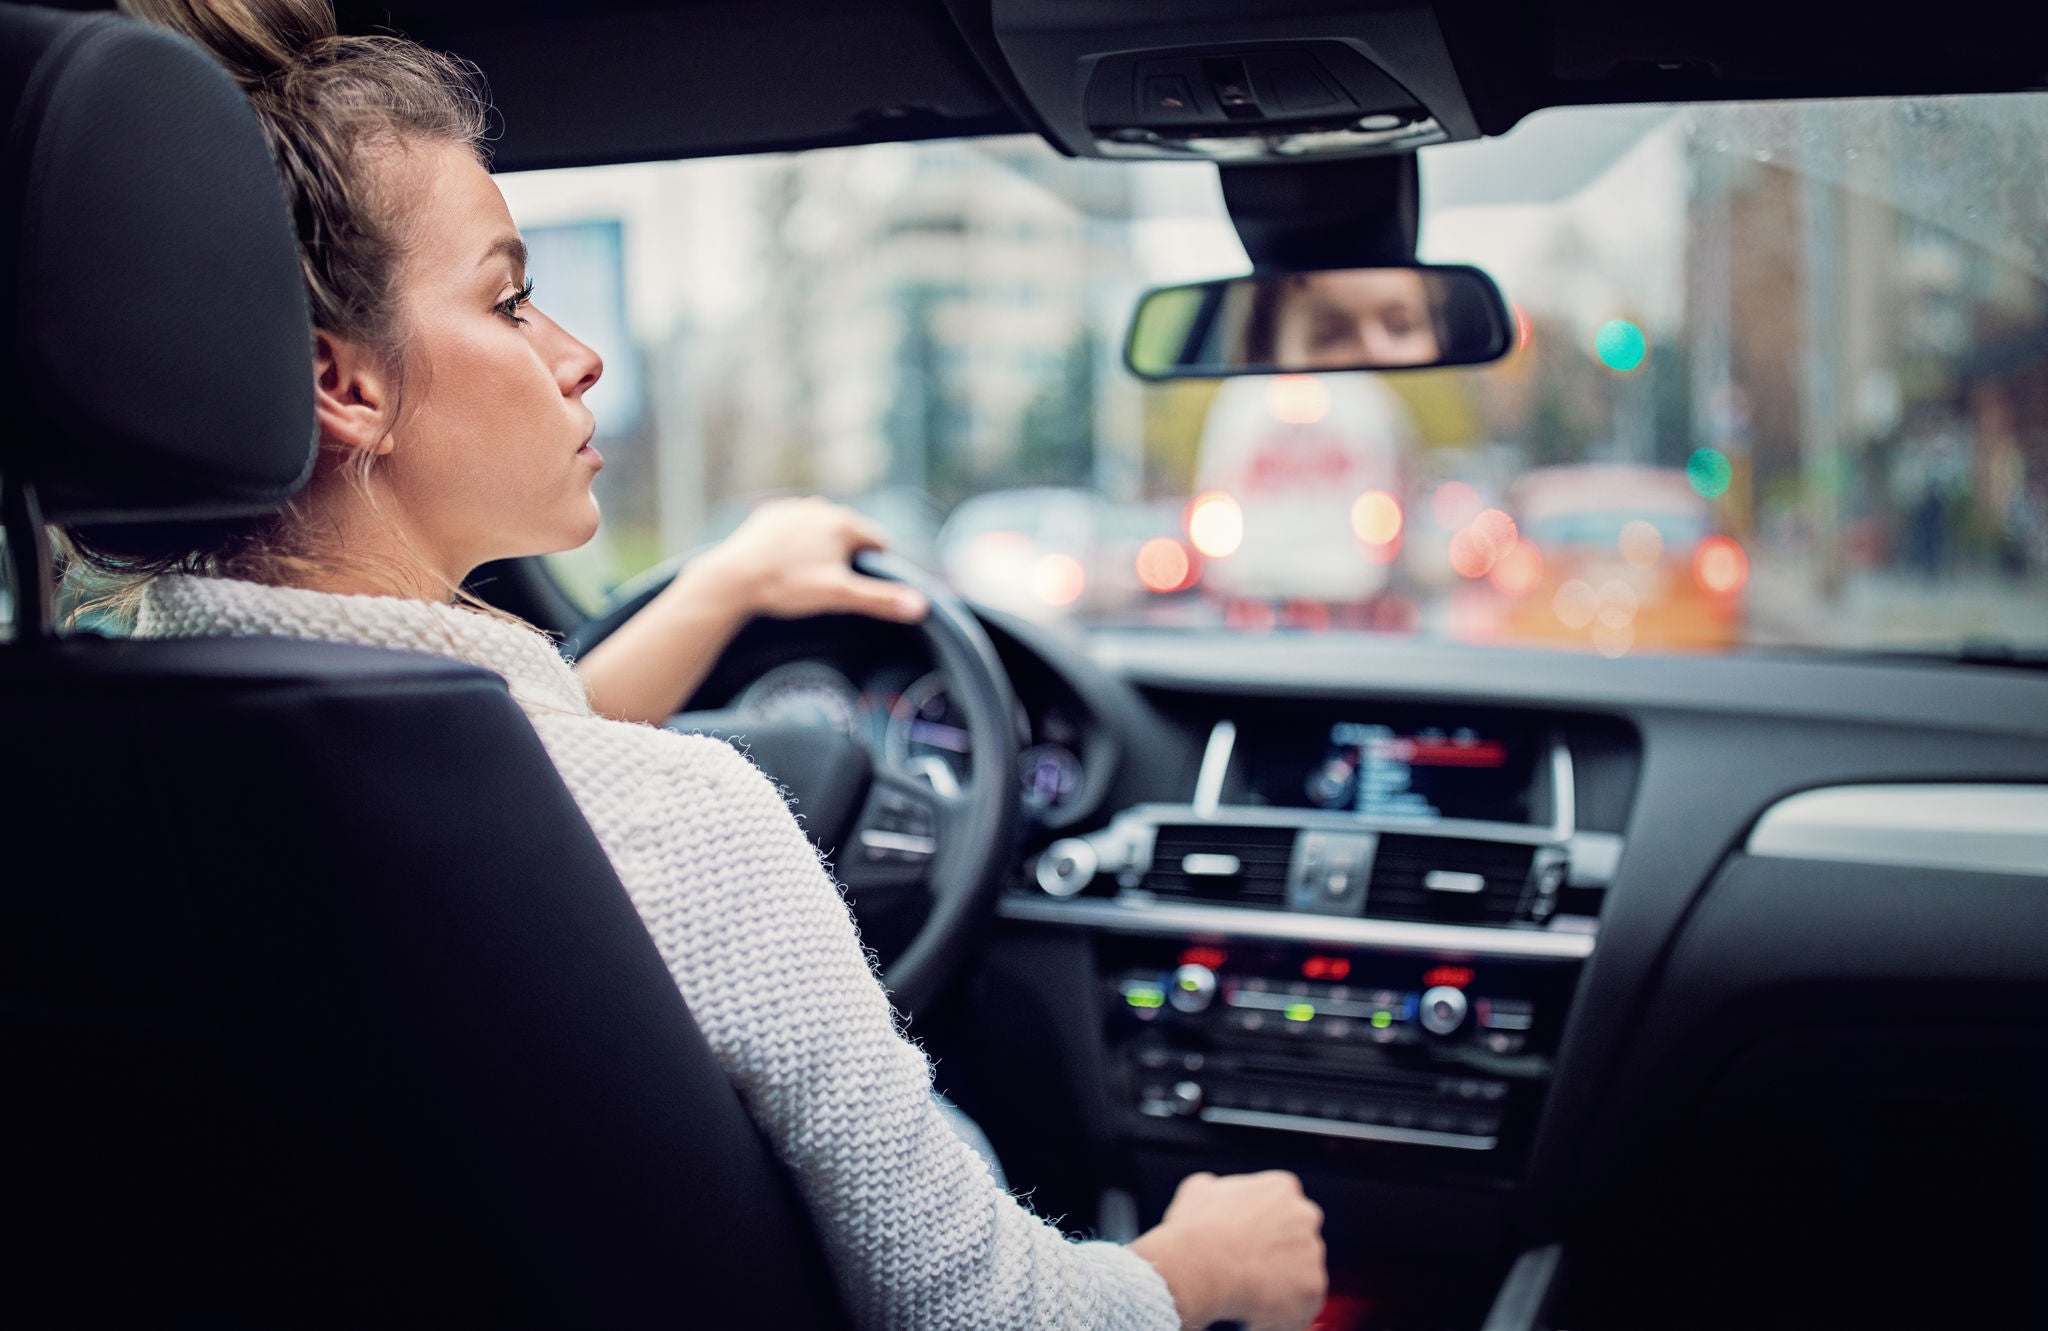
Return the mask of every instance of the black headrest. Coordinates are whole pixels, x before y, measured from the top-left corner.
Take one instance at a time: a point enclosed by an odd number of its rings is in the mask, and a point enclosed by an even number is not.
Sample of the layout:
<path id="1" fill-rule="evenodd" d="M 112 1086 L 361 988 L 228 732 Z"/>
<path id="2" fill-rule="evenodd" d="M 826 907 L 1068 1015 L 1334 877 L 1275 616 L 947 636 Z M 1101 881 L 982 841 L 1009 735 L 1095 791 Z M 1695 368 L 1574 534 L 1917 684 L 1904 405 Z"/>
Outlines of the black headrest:
<path id="1" fill-rule="evenodd" d="M 233 517 L 271 510 L 307 479 L 315 453 L 308 308 L 283 190 L 253 111 L 228 74 L 189 40 L 126 18 L 0 5 L 0 108 L 8 108 L 0 157 L 0 311 L 0 399 L 12 420 L 0 435 L 0 469 L 33 481 L 48 520 L 61 523 Z"/>

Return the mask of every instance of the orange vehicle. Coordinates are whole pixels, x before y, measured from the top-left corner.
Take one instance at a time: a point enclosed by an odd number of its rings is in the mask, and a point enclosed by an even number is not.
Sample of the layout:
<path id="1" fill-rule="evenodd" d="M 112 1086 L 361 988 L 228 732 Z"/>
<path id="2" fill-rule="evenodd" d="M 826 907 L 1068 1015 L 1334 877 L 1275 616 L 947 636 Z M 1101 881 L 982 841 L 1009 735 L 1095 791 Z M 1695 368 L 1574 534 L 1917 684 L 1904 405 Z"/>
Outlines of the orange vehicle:
<path id="1" fill-rule="evenodd" d="M 1505 603 L 1501 626 L 1507 639 L 1589 648 L 1614 657 L 1637 649 L 1726 650 L 1741 640 L 1749 559 L 1739 542 L 1712 531 L 1711 512 L 1681 470 L 1620 465 L 1590 465 L 1536 469 L 1521 476 L 1507 495 L 1513 522 L 1469 537 L 1461 573 L 1482 576 Z"/>

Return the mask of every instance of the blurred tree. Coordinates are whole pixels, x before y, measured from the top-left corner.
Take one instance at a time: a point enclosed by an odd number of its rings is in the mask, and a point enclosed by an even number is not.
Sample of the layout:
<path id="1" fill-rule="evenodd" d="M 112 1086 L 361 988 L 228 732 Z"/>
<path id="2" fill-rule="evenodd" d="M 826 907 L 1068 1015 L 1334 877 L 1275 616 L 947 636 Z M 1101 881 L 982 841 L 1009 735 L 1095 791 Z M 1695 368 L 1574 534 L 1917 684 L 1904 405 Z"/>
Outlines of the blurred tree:
<path id="1" fill-rule="evenodd" d="M 898 298 L 900 329 L 896 354 L 895 392 L 883 426 L 889 449 L 889 481 L 927 493 L 949 507 L 971 492 L 970 478 L 962 474 L 961 450 L 952 441 L 964 439 L 968 420 L 958 394 L 948 380 L 945 362 L 931 326 L 940 295 L 926 284 L 904 286 Z"/>
<path id="2" fill-rule="evenodd" d="M 1092 479 L 1097 398 L 1095 367 L 1100 350 L 1099 337 L 1085 322 L 1067 347 L 1052 375 L 1025 409 L 1020 422 L 1018 446 L 1002 475 L 982 477 L 984 484 L 1086 486 Z"/>

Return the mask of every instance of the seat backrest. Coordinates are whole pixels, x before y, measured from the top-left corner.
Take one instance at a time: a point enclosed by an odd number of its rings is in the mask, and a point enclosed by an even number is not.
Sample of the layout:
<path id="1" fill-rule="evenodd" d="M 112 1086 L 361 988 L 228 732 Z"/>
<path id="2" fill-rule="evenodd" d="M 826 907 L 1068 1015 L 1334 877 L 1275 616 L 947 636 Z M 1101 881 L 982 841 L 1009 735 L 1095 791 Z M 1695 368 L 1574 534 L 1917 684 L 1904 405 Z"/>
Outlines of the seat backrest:
<path id="1" fill-rule="evenodd" d="M 631 903 L 501 679 L 442 661 L 342 646 L 253 639 L 176 642 L 71 640 L 47 652 L 0 651 L 0 732 L 16 782 L 0 811 L 9 868 L 0 887 L 0 1146 L 15 1237 L 3 1251 L 0 1306 L 35 1295 L 84 1325 L 120 1314 L 190 1314 L 212 1324 L 661 1325 L 831 1326 L 838 1321 L 817 1243 L 796 1196 L 705 1044 Z"/>
<path id="2" fill-rule="evenodd" d="M 10 1223 L 0 1249 L 0 1316 L 12 1324 L 643 1326 L 835 1326 L 843 1321 L 817 1238 L 790 1181 L 711 1053 L 610 864 L 500 678 L 437 658 L 266 638 L 160 642 L 20 634 L 0 649 L 0 1186 Z M 312 451 L 307 321 L 285 214 L 253 116 L 223 73 L 189 43 L 123 19 L 0 7 L 0 106 L 14 106 L 0 153 L 0 248 L 20 280 L 0 285 L 0 389 L 23 393 L 35 446 L 0 445 L 19 607 L 36 601 L 33 499 L 39 489 L 54 521 L 209 522 L 273 504 L 304 476 Z M 211 245 L 267 279 L 233 301 L 154 302 L 165 332 L 120 326 L 121 305 L 203 277 Z M 126 395 L 164 387 L 160 356 L 178 360 L 185 395 L 169 419 Z M 68 271 L 97 262 L 157 288 L 126 292 Z M 65 294 L 56 331 L 32 315 Z"/>

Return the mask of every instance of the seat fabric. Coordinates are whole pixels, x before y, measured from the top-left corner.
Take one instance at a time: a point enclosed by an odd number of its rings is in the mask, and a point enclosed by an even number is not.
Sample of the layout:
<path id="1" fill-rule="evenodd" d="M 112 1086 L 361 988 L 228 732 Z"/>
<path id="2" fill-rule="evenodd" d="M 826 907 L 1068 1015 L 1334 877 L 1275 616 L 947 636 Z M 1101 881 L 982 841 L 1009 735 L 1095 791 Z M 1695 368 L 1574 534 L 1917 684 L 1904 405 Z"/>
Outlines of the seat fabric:
<path id="1" fill-rule="evenodd" d="M 0 1258 L 0 1306 L 82 1325 L 114 1319 L 208 1325 L 824 1326 L 842 1323 L 816 1237 L 789 1182 L 712 1056 L 619 881 L 501 679 L 439 658 L 274 639 L 145 641 L 72 638 L 52 648 L 0 648 L 0 727 L 9 775 L 0 814 L 0 1059 L 8 1071 L 0 1118 L 13 1237 Z"/>

